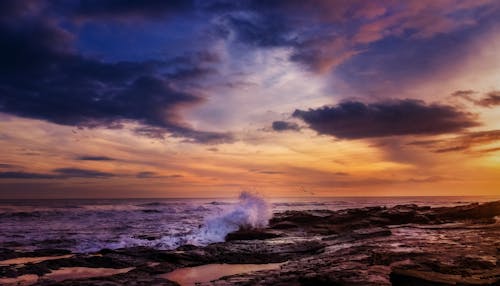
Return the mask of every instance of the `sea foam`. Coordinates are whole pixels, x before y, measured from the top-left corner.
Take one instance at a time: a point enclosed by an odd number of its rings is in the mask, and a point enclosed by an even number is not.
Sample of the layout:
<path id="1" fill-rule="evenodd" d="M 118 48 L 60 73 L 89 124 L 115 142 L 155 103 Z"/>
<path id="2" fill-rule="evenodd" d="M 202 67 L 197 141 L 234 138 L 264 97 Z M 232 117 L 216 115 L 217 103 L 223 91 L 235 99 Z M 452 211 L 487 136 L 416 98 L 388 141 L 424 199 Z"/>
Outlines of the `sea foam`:
<path id="1" fill-rule="evenodd" d="M 220 214 L 216 216 L 207 219 L 201 228 L 196 240 L 202 241 L 219 242 L 223 241 L 228 233 L 243 229 L 262 228 L 268 225 L 269 220 L 272 216 L 272 210 L 270 204 L 263 198 L 255 194 L 248 192 L 241 192 L 238 203 Z"/>

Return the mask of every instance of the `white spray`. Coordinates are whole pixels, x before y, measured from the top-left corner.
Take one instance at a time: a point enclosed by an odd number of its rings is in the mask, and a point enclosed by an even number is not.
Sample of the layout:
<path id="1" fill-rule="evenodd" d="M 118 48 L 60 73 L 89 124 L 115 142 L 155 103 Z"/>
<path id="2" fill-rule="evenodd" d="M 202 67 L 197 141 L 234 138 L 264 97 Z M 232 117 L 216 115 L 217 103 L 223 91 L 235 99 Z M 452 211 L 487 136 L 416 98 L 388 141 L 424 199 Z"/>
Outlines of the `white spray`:
<path id="1" fill-rule="evenodd" d="M 174 236 L 168 235 L 155 240 L 147 240 L 139 239 L 127 236 L 121 237 L 120 241 L 109 246 L 111 248 L 117 248 L 135 246 L 142 245 L 140 246 L 158 247 L 164 249 L 173 249 L 181 245 L 190 244 L 201 246 L 211 243 L 224 241 L 227 234 L 236 231 L 241 228 L 243 229 L 262 228 L 267 226 L 269 221 L 272 216 L 272 210 L 270 204 L 263 198 L 255 194 L 248 192 L 242 192 L 239 197 L 239 201 L 234 205 L 229 205 L 227 209 L 217 216 L 212 216 L 206 219 L 203 225 L 188 235 Z"/>
<path id="2" fill-rule="evenodd" d="M 234 207 L 218 216 L 207 220 L 201 230 L 202 239 L 206 241 L 218 242 L 223 241 L 228 233 L 236 231 L 241 228 L 246 228 L 250 229 L 255 228 L 262 228 L 267 226 L 269 221 L 272 216 L 272 211 L 270 206 L 263 198 L 248 192 L 242 192 L 239 197 L 239 202 Z"/>

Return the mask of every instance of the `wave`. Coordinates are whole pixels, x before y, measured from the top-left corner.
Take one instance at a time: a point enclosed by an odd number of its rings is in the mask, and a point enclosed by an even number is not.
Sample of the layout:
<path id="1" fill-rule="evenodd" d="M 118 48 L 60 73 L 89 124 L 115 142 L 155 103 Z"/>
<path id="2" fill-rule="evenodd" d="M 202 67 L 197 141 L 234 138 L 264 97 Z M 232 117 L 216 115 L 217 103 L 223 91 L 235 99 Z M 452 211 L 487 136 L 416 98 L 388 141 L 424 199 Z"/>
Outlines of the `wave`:
<path id="1" fill-rule="evenodd" d="M 276 207 L 287 207 L 314 206 L 324 206 L 337 204 L 339 203 L 317 202 L 285 202 L 281 203 L 273 203 L 272 205 Z"/>
<path id="2" fill-rule="evenodd" d="M 220 214 L 211 216 L 205 219 L 204 223 L 197 229 L 192 230 L 182 231 L 176 234 L 171 234 L 154 239 L 127 235 L 122 235 L 117 242 L 108 243 L 105 245 L 91 245 L 92 250 L 98 250 L 100 246 L 101 248 L 117 248 L 139 246 L 145 246 L 160 249 L 174 249 L 180 246 L 188 244 L 202 246 L 211 243 L 224 241 L 227 234 L 242 229 L 262 228 L 267 226 L 272 214 L 271 205 L 263 198 L 255 194 L 247 192 L 242 192 L 237 203 L 229 205 Z M 89 245 L 84 245 L 81 250 L 89 251 Z"/>
<path id="3" fill-rule="evenodd" d="M 83 205 L 82 208 L 83 209 L 87 211 L 95 211 L 99 212 L 114 211 L 139 211 L 145 209 L 143 208 L 138 206 L 132 205 L 120 205 L 105 204 L 101 205 Z"/>
<path id="4" fill-rule="evenodd" d="M 234 203 L 229 202 L 213 201 L 207 204 L 218 206 L 221 205 L 223 206 L 224 205 L 231 205 Z"/>
<path id="5" fill-rule="evenodd" d="M 242 192 L 239 197 L 239 202 L 230 209 L 215 217 L 209 218 L 201 228 L 197 240 L 205 241 L 218 242 L 223 241 L 228 233 L 243 229 L 261 228 L 266 227 L 272 215 L 272 210 L 270 204 L 263 198 L 248 192 Z"/>
<path id="6" fill-rule="evenodd" d="M 0 213 L 0 218 L 6 218 L 4 219 L 13 218 L 20 218 L 18 219 L 26 218 L 28 219 L 33 218 L 60 216 L 66 214 L 62 211 L 56 210 L 43 211 L 35 210 L 33 211 L 28 211 L 12 212 L 8 212 Z"/>

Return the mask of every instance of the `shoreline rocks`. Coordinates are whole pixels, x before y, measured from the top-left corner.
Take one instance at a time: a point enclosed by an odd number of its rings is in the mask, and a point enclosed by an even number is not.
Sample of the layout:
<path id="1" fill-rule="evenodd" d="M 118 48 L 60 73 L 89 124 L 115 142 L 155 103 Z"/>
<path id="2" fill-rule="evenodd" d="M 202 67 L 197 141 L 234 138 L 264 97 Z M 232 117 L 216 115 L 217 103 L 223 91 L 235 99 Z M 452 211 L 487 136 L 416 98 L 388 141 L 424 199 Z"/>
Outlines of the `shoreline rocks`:
<path id="1" fill-rule="evenodd" d="M 175 250 L 158 250 L 145 247 L 138 247 L 112 250 L 106 249 L 90 254 L 76 254 L 71 257 L 17 265 L 0 266 L 0 278 L 13 278 L 25 275 L 37 275 L 41 277 L 34 285 L 179 285 L 174 282 L 159 278 L 158 275 L 180 268 L 216 263 L 244 264 L 251 263 L 284 263 L 279 270 L 270 270 L 239 274 L 221 278 L 204 285 L 371 285 L 500 285 L 500 225 L 494 217 L 500 216 L 500 201 L 444 208 L 435 208 L 413 205 L 401 205 L 390 208 L 374 207 L 333 211 L 288 211 L 275 214 L 266 229 L 241 229 L 228 235 L 225 242 L 211 244 L 204 247 L 185 245 Z M 66 267 L 82 267 L 122 269 L 131 268 L 129 272 L 103 277 L 97 277 L 56 282 L 43 278 L 46 274 Z M 67 250 L 43 249 L 23 253 L 8 249 L 0 249 L 0 260 L 24 257 L 52 256 L 70 254 Z"/>

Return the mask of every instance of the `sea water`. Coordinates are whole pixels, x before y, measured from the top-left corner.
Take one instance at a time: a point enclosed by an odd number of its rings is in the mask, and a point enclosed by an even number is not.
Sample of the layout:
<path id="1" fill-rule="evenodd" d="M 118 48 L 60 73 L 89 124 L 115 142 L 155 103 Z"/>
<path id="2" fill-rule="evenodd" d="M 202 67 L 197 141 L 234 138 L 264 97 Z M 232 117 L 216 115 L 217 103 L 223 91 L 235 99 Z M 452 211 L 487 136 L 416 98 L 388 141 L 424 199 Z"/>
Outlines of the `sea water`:
<path id="1" fill-rule="evenodd" d="M 482 202 L 500 199 L 491 197 L 374 197 L 296 198 L 280 198 L 264 199 L 251 193 L 242 193 L 239 197 L 223 199 L 103 199 L 35 200 L 0 200 L 0 248 L 27 250 L 43 248 L 59 248 L 68 249 L 74 252 L 93 252 L 106 248 L 113 249 L 137 246 L 145 246 L 161 249 L 173 249 L 185 244 L 202 245 L 223 241 L 227 233 L 234 231 L 241 227 L 265 227 L 273 213 L 289 210 L 311 210 L 324 209 L 335 210 L 373 206 L 392 206 L 400 204 L 428 205 L 433 207 L 462 205 L 474 202 Z"/>

